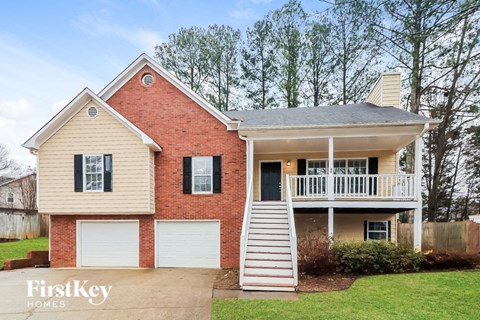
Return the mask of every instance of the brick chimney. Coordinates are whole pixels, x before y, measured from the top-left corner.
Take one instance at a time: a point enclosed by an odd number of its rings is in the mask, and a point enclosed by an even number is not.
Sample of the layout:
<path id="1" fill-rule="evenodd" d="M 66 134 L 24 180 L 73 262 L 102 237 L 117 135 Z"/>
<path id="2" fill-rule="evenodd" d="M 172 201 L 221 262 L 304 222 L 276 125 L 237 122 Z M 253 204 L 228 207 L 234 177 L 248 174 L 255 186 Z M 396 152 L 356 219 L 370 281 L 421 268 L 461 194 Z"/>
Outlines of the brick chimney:
<path id="1" fill-rule="evenodd" d="M 400 106 L 401 79 L 401 73 L 395 72 L 390 73 L 383 73 L 375 83 L 367 96 L 366 101 L 375 105 L 384 107 L 391 106 L 399 108 Z"/>

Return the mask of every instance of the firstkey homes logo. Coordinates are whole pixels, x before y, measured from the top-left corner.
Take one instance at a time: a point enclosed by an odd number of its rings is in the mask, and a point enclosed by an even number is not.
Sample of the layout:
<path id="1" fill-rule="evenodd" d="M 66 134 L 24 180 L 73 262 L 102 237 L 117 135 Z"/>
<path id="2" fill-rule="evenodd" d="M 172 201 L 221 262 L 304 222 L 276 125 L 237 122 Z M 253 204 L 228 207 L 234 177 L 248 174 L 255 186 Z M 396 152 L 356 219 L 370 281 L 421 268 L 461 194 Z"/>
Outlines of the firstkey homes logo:
<path id="1" fill-rule="evenodd" d="M 48 285 L 45 280 L 27 280 L 27 297 L 33 299 L 27 302 L 28 307 L 40 307 L 63 308 L 65 307 L 68 301 L 64 300 L 64 298 L 82 298 L 87 300 L 90 305 L 97 306 L 102 305 L 107 299 L 113 286 L 97 285 L 90 285 L 88 280 L 74 280 L 61 284 Z M 56 299 L 40 300 L 39 298 L 58 298 Z M 39 300 L 35 300 L 36 297 Z"/>

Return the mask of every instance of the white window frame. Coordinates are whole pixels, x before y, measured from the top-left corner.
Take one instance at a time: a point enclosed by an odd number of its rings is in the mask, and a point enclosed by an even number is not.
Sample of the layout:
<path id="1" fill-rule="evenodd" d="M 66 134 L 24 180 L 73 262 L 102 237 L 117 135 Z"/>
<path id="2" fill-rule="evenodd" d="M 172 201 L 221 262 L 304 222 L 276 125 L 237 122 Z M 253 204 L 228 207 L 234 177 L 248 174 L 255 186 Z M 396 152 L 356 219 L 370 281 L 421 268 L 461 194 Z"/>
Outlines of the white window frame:
<path id="1" fill-rule="evenodd" d="M 192 173 L 192 194 L 213 194 L 213 156 L 192 156 L 192 169 L 191 167 Z M 211 167 L 210 168 L 210 174 L 195 174 L 195 159 L 199 159 L 201 158 L 210 158 Z M 211 180 L 210 186 L 210 190 L 208 191 L 195 191 L 195 177 L 207 177 L 210 176 L 210 182 Z"/>
<path id="2" fill-rule="evenodd" d="M 6 202 L 7 204 L 11 204 L 15 203 L 15 194 L 12 192 L 10 191 L 6 193 Z M 9 198 L 10 193 L 12 196 L 12 201 L 9 201 L 10 196 Z"/>
<path id="3" fill-rule="evenodd" d="M 368 167 L 369 167 L 368 158 L 369 157 L 351 157 L 349 158 L 336 158 L 332 159 L 335 161 L 337 160 L 346 161 L 346 166 L 345 168 L 347 173 L 344 175 L 349 175 L 348 170 L 348 161 L 351 160 L 365 160 L 366 162 L 366 173 L 364 174 L 369 174 Z M 306 174 L 307 176 L 308 174 L 308 163 L 311 161 L 326 161 L 326 167 L 328 172 L 328 159 L 326 158 L 320 158 L 318 159 L 307 159 Z M 327 175 L 328 175 L 328 173 L 324 174 Z"/>
<path id="4" fill-rule="evenodd" d="M 388 232 L 389 234 L 388 225 L 388 220 L 367 220 L 367 240 L 370 240 L 370 232 L 377 233 L 385 233 L 385 240 L 383 241 L 388 241 Z M 369 224 L 370 222 L 379 223 L 384 223 L 386 227 L 386 229 L 385 231 L 377 230 L 370 230 L 369 228 Z M 382 241 L 384 240 L 373 239 L 372 240 Z"/>
<path id="5" fill-rule="evenodd" d="M 83 157 L 82 162 L 83 188 L 83 192 L 104 192 L 104 155 L 102 154 L 84 154 Z M 87 190 L 86 188 L 87 182 L 86 175 L 87 177 L 86 166 L 86 157 L 101 157 L 101 162 L 102 166 L 101 173 L 102 185 L 102 189 L 100 190 Z M 99 173 L 94 173 L 97 174 Z"/>

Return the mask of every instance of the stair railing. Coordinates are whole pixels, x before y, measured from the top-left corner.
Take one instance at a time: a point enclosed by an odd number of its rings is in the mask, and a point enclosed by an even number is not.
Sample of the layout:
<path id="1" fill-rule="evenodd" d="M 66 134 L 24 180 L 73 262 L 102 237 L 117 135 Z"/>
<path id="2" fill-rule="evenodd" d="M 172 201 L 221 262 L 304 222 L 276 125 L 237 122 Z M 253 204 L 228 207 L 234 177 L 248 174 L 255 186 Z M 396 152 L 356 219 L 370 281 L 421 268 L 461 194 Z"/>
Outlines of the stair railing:
<path id="1" fill-rule="evenodd" d="M 286 197 L 288 217 L 289 227 L 289 234 L 291 250 L 294 284 L 296 287 L 298 284 L 298 274 L 297 243 L 297 239 L 293 207 L 292 200 L 291 184 L 289 175 L 286 175 Z"/>
<path id="2" fill-rule="evenodd" d="M 250 222 L 253 200 L 253 175 L 248 183 L 248 185 L 244 213 L 242 228 L 240 243 L 240 269 L 239 282 L 240 286 L 243 286 L 244 274 L 246 255 L 248 240 L 248 234 Z"/>

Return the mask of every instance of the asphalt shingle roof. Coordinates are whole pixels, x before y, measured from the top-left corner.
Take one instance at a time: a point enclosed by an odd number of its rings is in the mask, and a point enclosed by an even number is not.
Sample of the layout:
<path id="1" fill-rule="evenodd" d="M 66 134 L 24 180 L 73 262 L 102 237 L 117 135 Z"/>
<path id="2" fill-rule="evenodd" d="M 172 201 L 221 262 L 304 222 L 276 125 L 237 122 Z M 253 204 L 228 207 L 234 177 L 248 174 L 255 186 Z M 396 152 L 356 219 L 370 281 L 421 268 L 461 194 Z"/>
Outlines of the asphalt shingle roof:
<path id="1" fill-rule="evenodd" d="M 435 120 L 393 107 L 381 107 L 368 103 L 356 104 L 337 106 L 271 109 L 259 110 L 233 111 L 225 112 L 226 115 L 232 119 L 241 120 L 241 128 L 286 127 L 319 126 L 358 124 L 356 125 L 366 124 L 387 124 L 406 123 L 417 124 L 435 122 Z"/>

